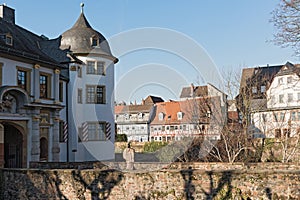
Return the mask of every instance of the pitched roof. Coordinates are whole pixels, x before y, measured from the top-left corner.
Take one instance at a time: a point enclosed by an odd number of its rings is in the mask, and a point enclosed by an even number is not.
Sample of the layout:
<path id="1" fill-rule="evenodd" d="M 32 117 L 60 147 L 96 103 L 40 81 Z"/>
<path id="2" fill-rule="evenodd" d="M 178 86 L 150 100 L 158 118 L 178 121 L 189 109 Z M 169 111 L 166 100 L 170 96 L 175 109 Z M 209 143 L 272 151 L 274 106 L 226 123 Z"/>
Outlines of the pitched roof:
<path id="1" fill-rule="evenodd" d="M 162 102 L 164 102 L 164 100 L 160 97 L 158 97 L 150 95 L 144 100 L 143 99 L 143 104 L 147 104 L 145 105 L 150 104 L 154 104 Z"/>
<path id="2" fill-rule="evenodd" d="M 47 47 L 48 41 L 45 37 L 37 35 L 13 23 L 10 23 L 0 18 L 0 35 L 4 35 L 8 34 L 12 36 L 13 40 L 13 44 L 11 45 L 6 44 L 5 40 L 0 39 L 0 53 L 5 56 L 13 56 L 17 59 L 25 59 L 30 62 L 35 63 L 42 63 L 49 66 L 64 67 L 60 62 L 48 54 Z M 43 42 L 44 51 L 41 47 Z M 58 48 L 57 49 L 59 52 Z"/>
<path id="3" fill-rule="evenodd" d="M 113 60 L 115 63 L 119 60 L 113 56 L 110 49 L 109 45 L 106 39 L 102 34 L 97 31 L 93 29 L 87 20 L 83 12 L 82 12 L 72 28 L 66 31 L 62 34 L 61 45 L 61 49 L 67 49 L 71 51 L 75 54 L 96 54 L 101 55 Z M 98 40 L 98 45 L 96 46 L 92 46 L 91 42 L 92 38 L 97 38 Z"/>
<path id="4" fill-rule="evenodd" d="M 212 98 L 190 99 L 182 101 L 171 101 L 167 102 L 159 103 L 155 105 L 155 116 L 151 124 L 152 125 L 178 124 L 187 123 L 185 124 L 197 123 L 201 122 L 204 123 L 208 123 L 209 119 L 207 116 L 207 112 L 213 112 L 216 114 L 220 107 L 220 97 L 214 97 Z M 177 113 L 182 111 L 182 119 L 178 119 Z M 163 118 L 161 121 L 159 118 L 159 113 L 163 113 Z"/>
<path id="5" fill-rule="evenodd" d="M 116 105 L 115 108 L 115 114 L 126 114 L 141 113 L 145 113 L 150 112 L 151 109 L 153 105 Z"/>
<path id="6" fill-rule="evenodd" d="M 248 84 L 262 85 L 260 84 L 264 81 L 269 81 L 269 83 L 278 72 L 279 72 L 283 65 L 278 65 L 274 66 L 269 66 L 259 67 L 249 68 L 245 68 L 242 70 L 242 74 L 240 84 L 240 90 L 248 86 L 250 85 Z"/>
<path id="7" fill-rule="evenodd" d="M 180 98 L 184 98 L 197 97 L 206 97 L 208 94 L 208 87 L 206 86 L 194 86 L 192 85 L 188 87 L 183 87 L 180 95 Z"/>

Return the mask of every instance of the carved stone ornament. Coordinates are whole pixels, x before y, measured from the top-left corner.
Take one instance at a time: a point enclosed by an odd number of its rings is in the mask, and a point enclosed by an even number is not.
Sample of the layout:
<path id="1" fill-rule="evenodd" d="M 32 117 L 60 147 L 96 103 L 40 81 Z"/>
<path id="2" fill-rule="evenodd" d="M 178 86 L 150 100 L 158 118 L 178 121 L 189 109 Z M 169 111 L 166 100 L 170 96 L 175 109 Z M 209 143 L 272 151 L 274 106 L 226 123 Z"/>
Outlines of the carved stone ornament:
<path id="1" fill-rule="evenodd" d="M 8 93 L 4 94 L 2 101 L 0 104 L 0 111 L 6 113 L 16 113 L 17 102 L 16 101 L 15 97 L 14 97 Z"/>

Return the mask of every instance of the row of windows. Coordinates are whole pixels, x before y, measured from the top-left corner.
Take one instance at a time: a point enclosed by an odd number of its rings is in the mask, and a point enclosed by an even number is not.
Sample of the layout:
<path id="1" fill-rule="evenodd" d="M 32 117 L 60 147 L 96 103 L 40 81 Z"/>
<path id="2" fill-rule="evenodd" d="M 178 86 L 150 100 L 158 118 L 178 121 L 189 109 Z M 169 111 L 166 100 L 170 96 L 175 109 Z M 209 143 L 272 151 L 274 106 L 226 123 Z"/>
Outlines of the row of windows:
<path id="1" fill-rule="evenodd" d="M 187 125 L 167 125 L 165 126 L 153 126 L 151 127 L 151 131 L 165 131 L 182 130 L 188 130 L 188 129 Z M 195 130 L 199 130 L 204 131 L 205 129 L 205 125 L 197 125 L 195 124 L 192 128 Z"/>
<path id="2" fill-rule="evenodd" d="M 98 122 L 88 122 L 87 125 L 87 131 L 85 134 L 83 128 L 79 128 L 79 142 L 84 141 L 86 136 L 84 135 L 87 134 L 87 140 L 90 141 L 104 141 L 108 139 L 106 135 L 106 122 L 102 122 L 100 121 Z"/>
<path id="3" fill-rule="evenodd" d="M 105 86 L 99 85 L 87 85 L 86 88 L 86 103 L 95 104 L 105 104 Z M 40 76 L 39 80 L 40 88 L 40 98 L 50 98 L 51 96 L 51 75 L 49 74 L 41 73 Z M 30 94 L 30 70 L 22 69 L 18 69 L 17 74 L 17 83 L 19 87 L 29 92 Z M 64 83 L 60 82 L 59 87 L 59 99 L 62 103 L 63 99 L 63 84 Z M 82 103 L 82 89 L 78 89 L 78 103 Z"/>
<path id="4" fill-rule="evenodd" d="M 287 96 L 287 102 L 294 102 L 295 100 L 300 101 L 300 93 L 297 93 L 297 100 L 295 97 L 296 93 L 295 95 L 292 93 L 288 93 Z M 285 96 L 284 94 L 280 94 L 278 97 L 279 103 L 285 103 Z"/>
<path id="5" fill-rule="evenodd" d="M 97 122 L 88 122 L 87 125 L 87 129 L 86 133 L 83 132 L 83 128 L 81 126 L 79 129 L 79 136 L 78 138 L 79 142 L 86 140 L 89 141 L 104 141 L 108 139 L 106 133 L 106 122 L 99 121 Z M 60 130 L 59 141 L 62 142 L 67 142 L 67 136 L 65 136 L 66 133 L 64 129 L 64 123 L 62 120 L 60 123 Z M 87 134 L 86 136 L 84 135 Z"/>
<path id="6" fill-rule="evenodd" d="M 119 118 L 123 118 L 125 120 L 130 120 L 143 119 L 145 115 L 144 113 L 138 113 L 137 115 L 131 114 L 117 115 L 116 116 L 117 120 Z"/>
<path id="7" fill-rule="evenodd" d="M 283 85 L 285 81 L 285 78 L 283 77 L 279 78 L 278 79 L 278 85 Z M 293 82 L 293 77 L 292 76 L 288 76 L 286 79 L 286 83 L 289 84 Z"/>
<path id="8" fill-rule="evenodd" d="M 161 121 L 164 119 L 165 115 L 162 111 L 161 113 L 158 114 L 158 118 L 160 122 Z M 178 112 L 177 114 L 177 118 L 178 120 L 182 120 L 183 114 L 182 112 Z M 169 116 L 168 114 L 167 119 L 170 120 L 171 118 L 170 114 Z"/>
<path id="9" fill-rule="evenodd" d="M 124 129 L 129 130 L 135 130 L 138 129 L 143 130 L 146 128 L 143 126 L 137 126 L 139 127 L 132 126 L 128 126 Z M 118 131 L 122 130 L 120 128 L 120 127 L 118 127 Z"/>
<path id="10" fill-rule="evenodd" d="M 17 86 L 25 90 L 29 93 L 30 93 L 31 78 L 30 74 L 31 70 L 28 69 L 18 68 L 17 73 Z M 51 96 L 51 75 L 49 74 L 44 73 L 40 73 L 39 81 L 40 89 L 40 98 L 50 98 Z M 60 100 L 62 100 L 62 96 L 60 98 Z M 62 85 L 59 86 L 62 87 Z M 60 89 L 62 89 L 61 87 Z M 59 93 L 61 94 L 61 92 Z"/>
<path id="11" fill-rule="evenodd" d="M 289 119 L 285 119 L 287 118 L 287 113 L 285 112 L 282 112 L 278 113 L 273 113 L 273 121 L 278 122 L 284 122 L 285 120 L 289 120 Z M 290 119 L 291 121 L 300 121 L 300 112 L 295 112 L 295 111 L 290 113 Z M 266 122 L 267 119 L 265 114 L 263 114 L 262 117 L 264 122 Z"/>
<path id="12" fill-rule="evenodd" d="M 260 87 L 260 93 L 262 93 L 266 92 L 266 87 L 267 86 L 263 85 L 261 86 Z M 252 92 L 253 94 L 257 94 L 258 92 L 258 87 L 254 86 L 252 88 Z"/>
<path id="13" fill-rule="evenodd" d="M 91 104 L 103 104 L 107 103 L 105 101 L 105 86 L 101 85 L 87 85 L 86 88 L 86 103 Z M 77 101 L 79 104 L 83 103 L 83 97 L 82 88 L 78 88 L 77 95 Z"/>
<path id="14" fill-rule="evenodd" d="M 106 71 L 105 73 L 105 62 L 101 61 L 87 61 L 86 70 L 86 74 L 93 75 L 105 75 Z M 77 75 L 78 77 L 82 77 L 82 69 L 83 68 L 79 67 L 77 69 Z"/>

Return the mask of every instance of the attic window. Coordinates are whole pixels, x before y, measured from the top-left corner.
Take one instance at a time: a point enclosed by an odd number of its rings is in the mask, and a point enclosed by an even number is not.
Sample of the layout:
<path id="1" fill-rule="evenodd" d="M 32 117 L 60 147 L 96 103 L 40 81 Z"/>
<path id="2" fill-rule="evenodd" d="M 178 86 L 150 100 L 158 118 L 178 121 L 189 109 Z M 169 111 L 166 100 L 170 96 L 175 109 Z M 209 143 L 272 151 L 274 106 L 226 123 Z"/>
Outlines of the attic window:
<path id="1" fill-rule="evenodd" d="M 6 43 L 8 45 L 12 46 L 13 44 L 13 37 L 9 34 L 1 34 L 0 37 L 0 39 Z"/>
<path id="2" fill-rule="evenodd" d="M 94 37 L 91 38 L 91 45 L 94 46 L 99 46 L 99 38 L 94 36 Z"/>
<path id="3" fill-rule="evenodd" d="M 162 121 L 164 117 L 164 113 L 160 112 L 162 113 L 159 113 L 158 117 L 160 122 L 161 121 Z"/>
<path id="4" fill-rule="evenodd" d="M 182 120 L 182 115 L 183 117 L 182 113 L 183 114 L 182 112 L 178 112 L 177 114 L 177 118 L 178 120 Z"/>

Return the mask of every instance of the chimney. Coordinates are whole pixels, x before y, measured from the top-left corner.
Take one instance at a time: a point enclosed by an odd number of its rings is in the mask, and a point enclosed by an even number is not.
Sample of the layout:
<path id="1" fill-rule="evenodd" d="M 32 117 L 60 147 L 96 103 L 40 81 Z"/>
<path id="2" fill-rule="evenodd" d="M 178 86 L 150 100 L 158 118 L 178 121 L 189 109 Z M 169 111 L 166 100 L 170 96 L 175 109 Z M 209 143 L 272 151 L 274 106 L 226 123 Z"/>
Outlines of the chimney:
<path id="1" fill-rule="evenodd" d="M 190 88 L 190 96 L 193 97 L 194 95 L 194 87 L 193 83 L 191 83 Z"/>
<path id="2" fill-rule="evenodd" d="M 15 24 L 15 10 L 11 8 L 6 6 L 6 4 L 2 4 L 1 6 L 0 4 L 0 18 L 1 18 L 5 21 L 9 23 Z"/>

